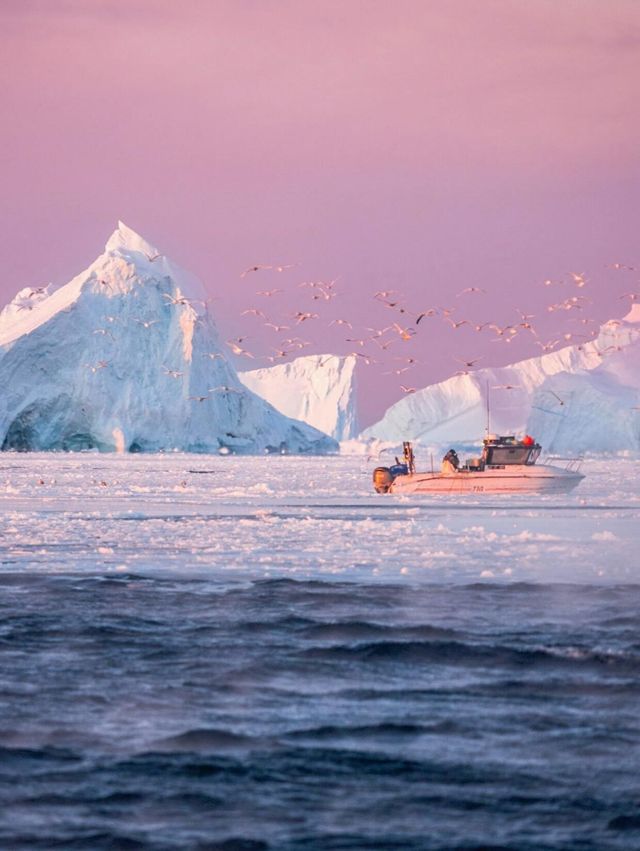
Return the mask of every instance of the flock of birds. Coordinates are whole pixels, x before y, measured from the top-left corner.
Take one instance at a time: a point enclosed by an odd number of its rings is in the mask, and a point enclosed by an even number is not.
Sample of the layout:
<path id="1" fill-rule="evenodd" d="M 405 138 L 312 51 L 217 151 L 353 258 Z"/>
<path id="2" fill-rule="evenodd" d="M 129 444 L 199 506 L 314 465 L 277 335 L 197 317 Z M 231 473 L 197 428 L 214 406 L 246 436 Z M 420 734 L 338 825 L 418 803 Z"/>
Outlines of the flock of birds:
<path id="1" fill-rule="evenodd" d="M 565 280 L 545 280 L 542 286 L 564 291 L 563 297 L 546 304 L 545 314 L 562 314 L 574 324 L 545 340 L 540 335 L 541 322 L 533 323 L 537 316 L 516 309 L 517 318 L 503 326 L 489 320 L 471 318 L 469 309 L 466 319 L 459 316 L 472 300 L 478 308 L 488 293 L 483 287 L 471 286 L 459 290 L 452 306 L 429 306 L 417 311 L 394 289 L 378 290 L 369 297 L 388 314 L 388 321 L 379 327 L 364 327 L 360 334 L 354 333 L 354 323 L 348 318 L 322 315 L 318 311 L 339 297 L 338 279 L 303 281 L 295 285 L 306 293 L 306 302 L 293 311 L 274 318 L 267 313 L 266 305 L 285 299 L 289 302 L 291 292 L 278 287 L 254 290 L 259 302 L 242 310 L 240 316 L 260 321 L 264 328 L 279 338 L 268 354 L 261 356 L 247 347 L 248 335 L 227 339 L 225 344 L 234 355 L 255 361 L 262 359 L 272 364 L 281 362 L 313 344 L 303 332 L 314 324 L 325 323 L 331 328 L 343 331 L 346 353 L 365 365 L 379 364 L 388 351 L 395 352 L 402 348 L 402 354 L 393 355 L 391 364 L 382 374 L 403 377 L 398 386 L 403 394 L 413 394 L 418 388 L 406 382 L 405 375 L 423 363 L 413 354 L 408 354 L 406 346 L 423 334 L 426 324 L 440 320 L 454 333 L 464 329 L 475 334 L 490 334 L 492 343 L 510 344 L 524 334 L 544 355 L 562 345 L 577 343 L 579 349 L 598 336 L 598 324 L 586 314 L 586 306 L 592 302 L 582 292 L 589 282 L 584 272 L 571 272 Z M 246 280 L 265 273 L 285 273 L 297 268 L 299 263 L 253 264 L 240 273 L 240 279 Z M 188 298 L 179 292 L 162 294 L 168 307 L 191 306 L 198 315 L 197 304 L 207 310 L 209 302 Z M 468 375 L 485 356 L 453 356 L 458 368 L 454 375 Z M 237 388 L 221 385 L 189 398 L 200 403 L 217 393 L 243 393 Z M 48 294 L 48 287 L 37 287 L 17 305 L 19 309 L 31 309 L 37 301 L 34 297 Z M 117 342 L 111 329 L 117 317 L 104 316 L 109 327 L 96 328 L 93 333 Z M 161 319 L 136 317 L 132 320 L 148 331 L 161 323 Z M 93 375 L 111 365 L 108 359 L 84 365 Z M 168 378 L 181 379 L 185 372 L 163 364 L 161 369 Z M 618 296 L 621 301 L 640 302 L 640 292 L 630 291 Z M 614 262 L 609 268 L 621 272 L 636 273 L 636 267 Z M 609 346 L 595 351 L 601 358 L 618 350 L 620 346 Z M 227 360 L 221 352 L 205 352 L 202 357 Z M 145 256 L 151 264 L 162 258 L 162 253 Z M 497 385 L 492 389 L 517 390 L 516 385 Z M 109 281 L 98 279 L 100 285 L 110 289 Z M 558 397 L 557 402 L 563 406 L 565 401 Z"/>
<path id="2" fill-rule="evenodd" d="M 544 323 L 533 324 L 536 315 L 516 310 L 517 318 L 505 325 L 458 316 L 473 298 L 477 307 L 488 293 L 484 288 L 475 286 L 463 288 L 455 296 L 456 302 L 451 306 L 430 306 L 420 310 L 413 309 L 398 292 L 392 289 L 375 291 L 370 298 L 389 312 L 389 321 L 381 327 L 366 327 L 360 337 L 354 334 L 354 323 L 348 318 L 333 316 L 328 323 L 329 327 L 337 326 L 345 331 L 344 343 L 348 344 L 346 353 L 366 365 L 378 364 L 388 350 L 398 351 L 398 344 L 407 344 L 417 338 L 429 320 L 443 322 L 454 332 L 464 328 L 478 334 L 491 334 L 491 343 L 511 344 L 519 335 L 526 335 L 542 354 L 550 352 L 562 345 L 577 344 L 578 350 L 598 336 L 599 328 L 595 320 L 585 315 L 585 310 L 590 301 L 587 296 L 575 292 L 587 286 L 588 280 L 585 273 L 571 272 L 566 280 L 544 280 L 543 287 L 565 288 L 564 296 L 546 305 L 545 314 L 559 313 L 575 324 L 547 339 L 542 338 L 538 328 Z M 264 307 L 256 305 L 241 310 L 241 316 L 250 316 L 262 322 L 263 326 L 277 333 L 291 330 L 296 335 L 304 324 L 324 320 L 315 309 L 299 309 L 276 321 L 268 316 Z M 307 290 L 311 299 L 320 305 L 334 300 L 340 293 L 336 286 L 338 279 L 300 282 L 297 286 Z M 264 359 L 273 363 L 297 354 L 313 342 L 298 336 L 292 336 L 281 340 Z M 403 353 L 392 358 L 397 364 L 381 373 L 387 375 L 402 376 L 422 363 L 417 357 Z M 248 267 L 239 275 L 242 279 L 264 272 L 283 272 L 298 267 L 298 263 L 278 264 L 258 264 Z M 247 335 L 226 341 L 233 354 L 255 360 L 260 356 L 246 347 Z M 454 375 L 468 375 L 485 356 L 467 357 L 456 356 L 452 359 L 460 366 Z M 283 288 L 257 289 L 254 294 L 264 301 L 286 295 Z M 640 301 L 640 292 L 626 292 L 618 298 L 631 302 Z M 618 271 L 636 272 L 635 267 L 615 262 L 609 267 Z M 620 346 L 607 346 L 595 351 L 602 357 L 619 350 Z M 405 394 L 415 393 L 418 388 L 401 382 L 398 388 Z M 513 390 L 518 388 L 514 385 L 496 385 L 494 389 Z"/>

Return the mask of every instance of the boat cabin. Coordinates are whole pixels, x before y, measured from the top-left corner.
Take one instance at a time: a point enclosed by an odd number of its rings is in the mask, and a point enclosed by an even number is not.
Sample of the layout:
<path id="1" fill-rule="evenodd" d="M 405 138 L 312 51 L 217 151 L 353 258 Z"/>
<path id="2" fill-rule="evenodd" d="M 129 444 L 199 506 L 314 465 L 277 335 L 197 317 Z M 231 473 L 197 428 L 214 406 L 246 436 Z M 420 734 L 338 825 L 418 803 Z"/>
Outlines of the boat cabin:
<path id="1" fill-rule="evenodd" d="M 484 468 L 499 468 L 511 465 L 534 465 L 541 453 L 541 446 L 535 442 L 528 434 L 522 440 L 518 440 L 513 436 L 505 436 L 489 435 L 483 440 L 484 446 L 482 456 L 482 460 Z"/>

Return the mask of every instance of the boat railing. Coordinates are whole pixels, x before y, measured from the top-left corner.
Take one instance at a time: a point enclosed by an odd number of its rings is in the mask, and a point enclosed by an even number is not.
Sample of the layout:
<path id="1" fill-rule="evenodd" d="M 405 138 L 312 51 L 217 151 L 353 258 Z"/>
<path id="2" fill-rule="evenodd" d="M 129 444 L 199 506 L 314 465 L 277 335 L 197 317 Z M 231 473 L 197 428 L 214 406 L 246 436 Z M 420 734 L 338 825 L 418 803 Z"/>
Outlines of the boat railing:
<path id="1" fill-rule="evenodd" d="M 585 458 L 582 457 L 570 457 L 550 456 L 546 456 L 544 461 L 554 465 L 561 466 L 568 472 L 578 473 Z"/>

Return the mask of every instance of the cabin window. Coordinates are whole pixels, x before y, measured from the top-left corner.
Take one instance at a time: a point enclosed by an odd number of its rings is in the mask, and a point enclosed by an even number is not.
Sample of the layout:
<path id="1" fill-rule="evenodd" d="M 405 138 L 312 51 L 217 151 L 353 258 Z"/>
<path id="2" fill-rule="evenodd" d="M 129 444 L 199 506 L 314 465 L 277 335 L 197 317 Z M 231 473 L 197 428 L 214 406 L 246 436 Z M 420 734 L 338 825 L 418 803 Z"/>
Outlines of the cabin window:
<path id="1" fill-rule="evenodd" d="M 525 446 L 495 446 L 488 449 L 487 465 L 523 465 L 534 462 L 529 460 L 532 453 L 531 447 Z"/>

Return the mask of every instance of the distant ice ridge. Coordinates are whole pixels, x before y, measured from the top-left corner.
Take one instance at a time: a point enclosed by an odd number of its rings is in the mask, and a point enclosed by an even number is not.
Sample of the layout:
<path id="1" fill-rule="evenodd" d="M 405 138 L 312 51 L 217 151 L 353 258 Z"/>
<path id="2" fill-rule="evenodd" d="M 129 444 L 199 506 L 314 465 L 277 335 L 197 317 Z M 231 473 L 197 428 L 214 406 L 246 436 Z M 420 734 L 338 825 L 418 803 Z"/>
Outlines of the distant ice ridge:
<path id="1" fill-rule="evenodd" d="M 255 393 L 265 399 L 283 414 L 311 425 L 339 441 L 347 440 L 355 436 L 357 431 L 355 369 L 356 358 L 352 356 L 312 355 L 298 358 L 286 364 L 239 373 L 240 380 Z"/>
<path id="2" fill-rule="evenodd" d="M 99 258 L 72 281 L 49 295 L 48 288 L 24 289 L 0 314 L 0 442 L 3 449 L 42 450 L 95 448 L 105 451 L 154 451 L 161 450 L 316 453 L 337 451 L 337 442 L 307 424 L 289 419 L 246 388 L 222 353 L 214 321 L 208 311 L 200 283 L 169 260 L 144 239 L 120 222 Z"/>
<path id="3" fill-rule="evenodd" d="M 581 345 L 571 346 L 501 368 L 485 368 L 429 386 L 403 399 L 389 408 L 382 419 L 361 433 L 360 440 L 394 442 L 412 440 L 427 445 L 450 443 L 474 444 L 483 437 L 487 419 L 487 389 L 490 395 L 490 431 L 505 434 L 530 432 L 550 453 L 609 452 L 640 449 L 640 305 L 635 304 L 623 320 L 611 320 L 603 325 L 597 338 Z"/>

